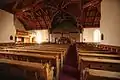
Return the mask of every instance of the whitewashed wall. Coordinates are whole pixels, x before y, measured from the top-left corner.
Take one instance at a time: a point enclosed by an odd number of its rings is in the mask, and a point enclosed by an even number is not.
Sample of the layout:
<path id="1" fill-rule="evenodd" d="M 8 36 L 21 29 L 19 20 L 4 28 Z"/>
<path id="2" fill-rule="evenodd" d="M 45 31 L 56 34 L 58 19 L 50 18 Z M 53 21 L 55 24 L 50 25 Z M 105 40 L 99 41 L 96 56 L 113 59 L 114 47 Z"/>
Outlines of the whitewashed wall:
<path id="1" fill-rule="evenodd" d="M 34 37 L 41 40 L 39 41 L 41 42 L 48 42 L 49 39 L 48 34 L 48 30 L 31 30 L 28 32 L 32 33 L 31 38 Z M 39 32 L 39 36 L 38 34 Z M 30 40 L 30 42 L 31 42 L 31 41 Z"/>
<path id="2" fill-rule="evenodd" d="M 3 43 L 14 42 L 16 31 L 14 24 L 14 18 L 13 14 L 7 12 L 2 10 L 0 10 L 0 43 Z M 13 36 L 13 40 L 10 40 L 10 36 L 12 35 Z"/>
<path id="3" fill-rule="evenodd" d="M 102 0 L 101 9 L 101 17 L 102 15 L 101 20 L 101 25 L 100 23 L 101 27 L 100 25 L 101 31 L 101 33 L 105 34 L 104 35 L 104 41 L 103 39 L 101 43 L 106 44 L 120 46 L 120 0 Z"/>
<path id="4" fill-rule="evenodd" d="M 83 42 L 94 42 L 94 31 L 98 29 L 99 31 L 99 28 L 84 28 L 83 37 Z"/>
<path id="5" fill-rule="evenodd" d="M 43 42 L 48 42 L 48 30 L 43 30 L 41 31 L 42 35 Z"/>

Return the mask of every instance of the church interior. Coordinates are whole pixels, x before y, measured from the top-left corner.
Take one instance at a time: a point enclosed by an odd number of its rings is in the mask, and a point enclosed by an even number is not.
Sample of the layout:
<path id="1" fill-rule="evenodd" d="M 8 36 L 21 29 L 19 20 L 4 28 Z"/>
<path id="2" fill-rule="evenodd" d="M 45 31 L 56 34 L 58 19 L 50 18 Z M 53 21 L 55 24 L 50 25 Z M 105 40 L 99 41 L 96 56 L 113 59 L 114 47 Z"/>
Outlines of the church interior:
<path id="1" fill-rule="evenodd" d="M 0 79 L 3 80 L 120 80 L 120 36 L 119 38 L 120 30 L 120 0 L 0 0 Z"/>

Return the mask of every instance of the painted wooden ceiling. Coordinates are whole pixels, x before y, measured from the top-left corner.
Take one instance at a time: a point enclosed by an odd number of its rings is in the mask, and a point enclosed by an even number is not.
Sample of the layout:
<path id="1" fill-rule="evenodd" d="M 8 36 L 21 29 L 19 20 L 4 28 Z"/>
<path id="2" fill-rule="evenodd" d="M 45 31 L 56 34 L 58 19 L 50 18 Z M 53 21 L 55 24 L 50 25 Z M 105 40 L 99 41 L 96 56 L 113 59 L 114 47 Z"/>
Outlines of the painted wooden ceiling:
<path id="1" fill-rule="evenodd" d="M 101 10 L 100 12 L 101 2 L 103 0 L 1 0 L 0 4 L 0 8 L 10 12 L 14 14 L 15 16 L 15 18 L 17 18 L 23 23 L 26 30 L 43 29 L 47 29 L 51 28 L 53 23 L 55 24 L 59 23 L 58 21 L 70 20 L 75 19 L 76 23 L 76 24 L 78 28 L 82 26 L 82 27 L 87 28 L 93 28 L 100 27 Z M 56 19 L 58 20 L 55 20 Z"/>

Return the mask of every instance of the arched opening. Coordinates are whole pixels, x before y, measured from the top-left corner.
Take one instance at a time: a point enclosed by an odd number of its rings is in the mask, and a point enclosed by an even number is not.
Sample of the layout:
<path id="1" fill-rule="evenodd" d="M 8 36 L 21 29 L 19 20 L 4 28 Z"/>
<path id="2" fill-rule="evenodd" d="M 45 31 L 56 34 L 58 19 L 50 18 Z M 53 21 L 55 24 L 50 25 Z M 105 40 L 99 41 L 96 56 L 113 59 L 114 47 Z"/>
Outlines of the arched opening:
<path id="1" fill-rule="evenodd" d="M 76 20 L 74 16 L 68 13 L 60 11 L 60 12 L 56 14 L 53 18 L 51 25 L 52 26 L 50 30 L 51 34 L 51 38 L 52 38 L 51 42 L 60 43 L 61 44 L 65 44 L 73 42 L 75 42 L 79 39 L 78 33 L 79 35 L 79 29 L 77 28 L 77 24 Z M 78 39 L 76 39 L 77 37 Z M 76 35 L 78 36 L 75 36 Z"/>
<path id="2" fill-rule="evenodd" d="M 93 37 L 94 42 L 100 42 L 101 38 L 100 30 L 98 29 L 96 29 L 93 33 L 94 36 Z"/>

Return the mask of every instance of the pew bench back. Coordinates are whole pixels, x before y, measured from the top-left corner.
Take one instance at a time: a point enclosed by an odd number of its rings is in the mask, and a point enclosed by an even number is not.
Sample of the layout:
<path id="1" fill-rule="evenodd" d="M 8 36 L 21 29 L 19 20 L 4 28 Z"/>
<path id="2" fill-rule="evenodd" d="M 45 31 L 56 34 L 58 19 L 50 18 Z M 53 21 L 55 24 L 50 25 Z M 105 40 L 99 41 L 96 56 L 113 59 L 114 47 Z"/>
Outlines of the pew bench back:
<path id="1" fill-rule="evenodd" d="M 34 63 L 22 61 L 13 60 L 5 59 L 0 59 L 0 64 L 7 64 L 15 66 L 21 68 L 26 71 L 29 71 L 34 72 L 35 75 L 34 75 L 36 79 L 37 80 L 38 78 L 36 77 L 40 76 L 44 77 L 45 80 L 52 80 L 52 74 L 51 73 L 53 72 L 51 68 L 50 70 L 50 66 L 48 64 L 44 65 L 39 63 Z M 40 75 L 36 74 L 39 73 L 40 73 Z"/>
<path id="2" fill-rule="evenodd" d="M 92 79 L 97 80 L 120 80 L 120 72 L 115 72 L 103 70 L 91 69 L 87 68 L 82 72 L 84 73 L 83 78 L 82 80 L 94 80 Z"/>

